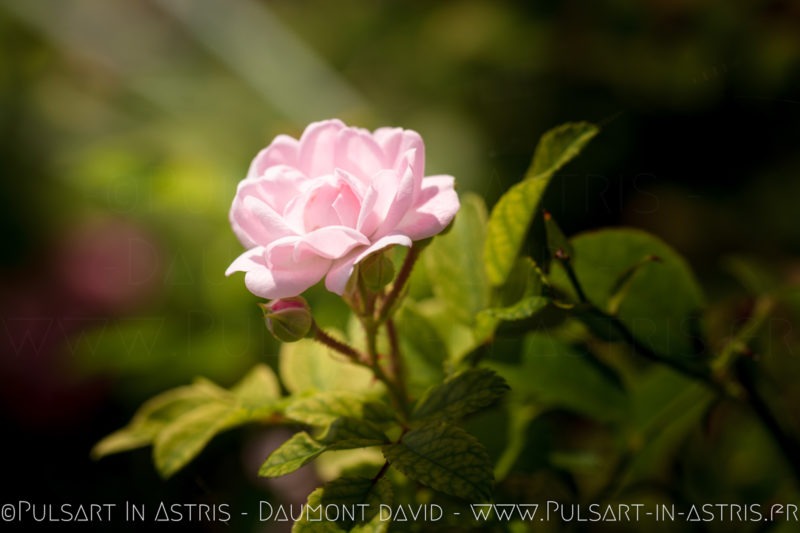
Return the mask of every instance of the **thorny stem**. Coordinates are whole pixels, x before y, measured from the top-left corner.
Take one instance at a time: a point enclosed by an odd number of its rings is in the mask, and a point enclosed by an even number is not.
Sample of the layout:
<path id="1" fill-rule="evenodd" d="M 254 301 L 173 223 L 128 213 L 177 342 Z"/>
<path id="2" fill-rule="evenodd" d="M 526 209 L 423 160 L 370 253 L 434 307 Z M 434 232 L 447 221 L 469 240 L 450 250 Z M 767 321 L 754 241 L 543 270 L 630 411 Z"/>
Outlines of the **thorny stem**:
<path id="1" fill-rule="evenodd" d="M 688 367 L 675 360 L 661 356 L 636 339 L 632 332 L 616 317 L 608 315 L 592 305 L 592 311 L 602 317 L 609 319 L 624 341 L 641 356 L 654 362 L 662 364 L 683 375 L 693 379 L 707 387 L 719 396 L 743 402 L 750 407 L 764 428 L 769 433 L 793 471 L 796 480 L 800 483 L 800 458 L 796 455 L 800 447 L 800 441 L 787 432 L 782 426 L 759 391 L 749 372 L 737 364 L 736 383 L 724 383 L 716 379 L 710 368 L 703 370 Z M 621 464 L 618 473 L 622 473 L 628 464 Z"/>
<path id="2" fill-rule="evenodd" d="M 382 323 L 387 319 L 393 307 L 401 293 L 410 275 L 414 265 L 419 256 L 421 250 L 419 246 L 412 245 L 407 254 L 389 293 L 386 296 L 378 313 L 377 322 Z"/>
<path id="3" fill-rule="evenodd" d="M 396 373 L 393 377 L 387 375 L 380 363 L 377 350 L 377 342 L 378 324 L 369 318 L 367 318 L 362 321 L 366 332 L 366 337 L 369 365 L 376 377 L 386 385 L 395 406 L 402 415 L 404 419 L 408 419 L 409 411 L 408 400 L 404 383 Z M 396 336 L 395 338 L 395 344 L 392 349 L 392 365 L 394 368 L 394 360 L 395 356 L 399 360 L 400 356 L 399 351 L 396 351 Z M 390 339 L 393 334 L 389 333 Z"/>
<path id="4" fill-rule="evenodd" d="M 571 259 L 569 254 L 559 248 L 555 254 L 555 258 L 562 264 L 570 282 L 576 292 L 580 302 L 584 303 L 589 302 L 578 279 L 571 264 Z"/>
<path id="5" fill-rule="evenodd" d="M 639 341 L 627 327 L 616 317 L 608 315 L 596 308 L 592 307 L 593 311 L 604 318 L 608 319 L 615 329 L 616 332 L 623 338 L 624 342 L 634 349 L 638 355 L 653 362 L 664 365 L 681 374 L 692 379 L 697 380 L 707 387 L 718 393 L 728 394 L 729 392 L 722 384 L 713 379 L 710 373 L 696 368 L 692 368 L 682 364 L 679 361 L 662 356 Z"/>
<path id="6" fill-rule="evenodd" d="M 738 380 L 747 393 L 748 404 L 767 430 L 772 436 L 792 469 L 796 479 L 800 482 L 800 457 L 797 452 L 800 448 L 800 442 L 790 434 L 786 432 L 760 392 L 751 374 L 746 367 L 741 360 L 735 367 Z"/>
<path id="7" fill-rule="evenodd" d="M 381 367 L 376 349 L 376 342 L 377 332 L 374 326 L 367 327 L 367 339 L 368 353 L 365 355 L 349 345 L 334 338 L 318 327 L 316 323 L 312 323 L 313 339 L 344 355 L 354 363 L 371 369 L 377 379 L 384 383 L 396 408 L 400 411 L 405 419 L 408 415 L 408 403 L 404 387 L 391 379 Z"/>
<path id="8" fill-rule="evenodd" d="M 312 322 L 313 339 L 335 350 L 349 358 L 353 362 L 360 365 L 368 366 L 368 363 L 364 355 L 351 346 L 334 338 L 318 327 L 316 322 Z"/>
<path id="9" fill-rule="evenodd" d="M 398 337 L 394 322 L 392 319 L 388 319 L 386 323 L 386 327 L 390 345 L 390 362 L 392 374 L 397 385 L 400 389 L 404 391 L 406 390 L 405 381 L 405 370 L 401 356 Z"/>
<path id="10" fill-rule="evenodd" d="M 378 473 L 371 479 L 373 487 L 381 478 L 385 476 L 385 475 L 388 471 L 390 464 L 388 461 L 385 461 Z"/>

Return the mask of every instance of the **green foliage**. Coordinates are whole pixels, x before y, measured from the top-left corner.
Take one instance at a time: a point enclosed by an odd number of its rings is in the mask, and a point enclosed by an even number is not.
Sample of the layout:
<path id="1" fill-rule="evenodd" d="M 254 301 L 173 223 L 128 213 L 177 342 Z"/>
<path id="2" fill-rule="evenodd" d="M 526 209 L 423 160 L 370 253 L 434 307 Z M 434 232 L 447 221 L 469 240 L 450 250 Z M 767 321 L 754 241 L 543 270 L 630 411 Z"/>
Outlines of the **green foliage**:
<path id="1" fill-rule="evenodd" d="M 92 452 L 97 457 L 152 444 L 156 469 L 166 478 L 187 464 L 221 431 L 247 422 L 292 423 L 303 427 L 268 456 L 258 472 L 265 477 L 284 476 L 316 460 L 318 477 L 328 483 L 310 494 L 302 518 L 295 523 L 294 532 L 382 532 L 397 526 L 379 515 L 380 504 L 463 500 L 473 503 L 492 500 L 495 478 L 502 485 L 501 496 L 526 499 L 537 486 L 547 487 L 549 497 L 612 501 L 630 487 L 670 482 L 688 442 L 713 435 L 711 417 L 729 400 L 749 402 L 785 452 L 797 441 L 770 418 L 770 404 L 759 397 L 755 360 L 747 359 L 746 380 L 741 380 L 742 362 L 752 354 L 768 320 L 790 298 L 776 275 L 753 261 L 728 260 L 728 269 L 752 295 L 743 314 L 738 309 L 706 314 L 707 324 L 697 322 L 705 306 L 704 296 L 685 260 L 657 237 L 632 229 L 605 229 L 568 238 L 540 203 L 550 181 L 599 131 L 590 124 L 576 122 L 551 130 L 542 137 L 525 178 L 502 196 L 488 218 L 482 198 L 468 193 L 449 231 L 428 243 L 412 280 L 422 280 L 419 287 L 402 286 L 407 270 L 388 286 L 406 256 L 395 250 L 360 266 L 367 278 L 345 299 L 354 313 L 314 313 L 316 318 L 332 320 L 349 334 L 312 328 L 317 337 L 281 346 L 278 372 L 289 395 L 284 397 L 272 370 L 260 365 L 228 391 L 204 379 L 167 392 L 144 404 L 127 426 L 102 440 Z M 520 256 L 531 223 L 536 259 Z M 711 348 L 702 337 L 703 325 L 713 333 Z M 800 462 L 784 452 L 785 459 L 800 473 Z M 366 514 L 356 517 L 341 511 L 361 507 Z M 767 498 L 776 502 L 784 496 L 776 492 Z M 697 431 L 703 422 L 711 428 L 706 433 Z"/>
<path id="2" fill-rule="evenodd" d="M 267 366 L 259 365 L 229 391 L 225 390 L 206 380 L 198 380 L 192 385 L 177 388 L 159 395 L 143 405 L 128 425 L 103 439 L 93 448 L 92 455 L 96 458 L 152 444 L 154 463 L 162 477 L 169 477 L 179 470 L 195 457 L 212 438 L 220 432 L 245 423 L 263 420 L 282 408 L 282 400 L 275 375 Z"/>
<path id="3" fill-rule="evenodd" d="M 379 513 L 380 504 L 391 505 L 393 497 L 391 487 L 388 481 L 382 478 L 376 480 L 352 477 L 342 477 L 312 492 L 308 497 L 302 516 L 293 526 L 292 533 L 343 533 L 349 531 L 355 533 L 385 533 L 392 522 L 386 517 L 381 517 Z M 361 514 L 356 514 L 357 521 L 353 521 L 341 513 L 338 520 L 334 520 L 335 516 L 327 516 L 333 520 L 326 521 L 324 508 L 329 505 L 333 509 L 340 510 L 344 508 L 353 509 L 363 505 L 365 521 L 359 521 Z"/>
<path id="4" fill-rule="evenodd" d="M 326 450 L 327 446 L 315 440 L 307 432 L 299 432 L 294 435 L 273 452 L 270 455 L 260 468 L 259 475 L 266 477 L 277 477 L 285 475 L 295 471 L 311 461 Z"/>
<path id="5" fill-rule="evenodd" d="M 333 481 L 325 485 L 322 493 L 321 504 L 352 508 L 356 506 L 365 505 L 364 520 L 351 521 L 347 520 L 336 521 L 344 527 L 351 527 L 357 523 L 368 523 L 376 519 L 375 522 L 386 522 L 388 527 L 389 520 L 379 516 L 380 504 L 391 505 L 393 497 L 391 485 L 386 478 L 370 478 L 346 476 Z"/>
<path id="6" fill-rule="evenodd" d="M 572 123 L 560 126 L 544 134 L 536 148 L 532 163 L 522 181 L 512 187 L 502 196 L 493 209 L 488 223 L 483 258 L 489 280 L 493 286 L 502 286 L 513 268 L 528 229 L 539 207 L 541 199 L 550 181 L 556 172 L 573 159 L 598 132 L 597 126 L 586 123 Z"/>
<path id="7" fill-rule="evenodd" d="M 395 322 L 399 337 L 401 349 L 408 367 L 414 370 L 407 376 L 407 386 L 412 397 L 417 397 L 430 387 L 443 381 L 445 377 L 445 365 L 450 357 L 449 348 L 431 321 L 421 314 L 416 304 L 407 299 L 395 318 Z"/>
<path id="8" fill-rule="evenodd" d="M 328 347 L 308 339 L 292 343 L 282 343 L 279 359 L 279 372 L 281 380 L 288 390 L 293 393 L 300 393 L 318 391 L 347 390 L 365 390 L 378 388 L 375 384 L 372 374 L 368 369 L 354 365 Z"/>
<path id="9" fill-rule="evenodd" d="M 541 409 L 558 407 L 569 409 L 601 421 L 622 421 L 629 415 L 629 405 L 627 396 L 617 380 L 587 354 L 546 333 L 534 333 L 526 336 L 522 352 L 522 362 L 518 365 L 491 361 L 490 366 L 508 381 L 515 397 L 524 404 L 533 404 Z"/>
<path id="10" fill-rule="evenodd" d="M 489 287 L 482 263 L 481 252 L 486 230 L 486 208 L 483 199 L 473 194 L 464 194 L 461 199 L 461 207 L 448 233 L 435 239 L 425 252 L 425 262 L 435 295 L 446 305 L 453 316 L 463 323 L 473 325 L 475 315 L 488 305 L 490 296 Z"/>
<path id="11" fill-rule="evenodd" d="M 292 402 L 284 412 L 287 417 L 302 423 L 314 426 L 326 427 L 341 417 L 348 417 L 366 420 L 380 425 L 396 420 L 396 413 L 383 402 L 371 400 L 369 396 L 346 391 L 327 391 L 305 398 L 300 398 Z"/>
<path id="12" fill-rule="evenodd" d="M 697 335 L 692 321 L 704 305 L 704 296 L 685 260 L 660 239 L 641 231 L 632 229 L 607 229 L 581 234 L 571 240 L 574 251 L 572 266 L 590 302 L 602 310 L 614 313 L 637 340 L 659 354 L 675 358 L 689 358 L 693 352 L 693 343 Z M 552 278 L 569 292 L 569 284 L 563 272 L 555 271 Z M 654 256 L 659 260 L 649 261 L 632 271 L 631 268 Z M 623 300 L 615 298 L 621 287 L 625 287 Z"/>
<path id="13" fill-rule="evenodd" d="M 440 385 L 433 387 L 419 401 L 412 414 L 413 420 L 422 421 L 436 419 L 446 419 L 457 420 L 488 406 L 505 394 L 509 389 L 505 380 L 489 369 L 471 369 L 453 376 Z"/>
<path id="14" fill-rule="evenodd" d="M 493 478 L 492 464 L 484 447 L 472 436 L 461 428 L 445 422 L 435 421 L 423 425 L 406 433 L 399 443 L 384 447 L 384 455 L 391 464 L 410 478 L 439 491 L 474 502 L 480 502 L 490 499 Z"/>

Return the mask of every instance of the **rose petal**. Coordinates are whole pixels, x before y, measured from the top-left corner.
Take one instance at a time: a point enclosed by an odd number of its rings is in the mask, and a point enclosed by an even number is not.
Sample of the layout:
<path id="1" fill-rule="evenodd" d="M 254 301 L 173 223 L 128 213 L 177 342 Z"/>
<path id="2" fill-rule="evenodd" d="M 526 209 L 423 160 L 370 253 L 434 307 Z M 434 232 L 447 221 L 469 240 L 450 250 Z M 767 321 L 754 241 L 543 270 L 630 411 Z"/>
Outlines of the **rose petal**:
<path id="1" fill-rule="evenodd" d="M 325 258 L 334 259 L 342 257 L 356 247 L 367 245 L 371 242 L 362 234 L 351 228 L 344 226 L 328 226 L 316 230 L 300 237 L 297 248 L 299 250 L 308 248 L 315 253 Z"/>
<path id="2" fill-rule="evenodd" d="M 338 216 L 340 224 L 348 227 L 355 228 L 361 207 L 361 202 L 357 192 L 352 189 L 349 179 L 347 179 L 342 171 L 337 170 L 336 179 L 340 180 L 338 194 L 335 200 L 333 201 L 332 206 Z"/>
<path id="3" fill-rule="evenodd" d="M 385 218 L 395 198 L 400 180 L 397 174 L 394 170 L 383 170 L 376 174 L 361 204 L 361 208 L 357 222 L 356 227 L 361 233 L 371 237 L 378 227 Z"/>
<path id="4" fill-rule="evenodd" d="M 405 130 L 401 128 L 379 128 L 373 134 L 375 139 L 382 149 L 384 153 L 384 165 L 388 168 L 400 169 L 403 164 L 402 160 L 407 152 L 412 149 L 416 151 L 415 161 L 412 167 L 416 176 L 420 179 L 424 176 L 425 162 L 425 146 L 420 134 L 413 130 Z"/>
<path id="5" fill-rule="evenodd" d="M 335 166 L 351 173 L 363 182 L 368 183 L 373 175 L 384 168 L 384 153 L 368 131 L 354 128 L 348 128 L 339 131 L 336 141 L 336 149 Z"/>
<path id="6" fill-rule="evenodd" d="M 378 212 L 377 215 L 380 219 L 380 222 L 375 230 L 369 237 L 373 240 L 387 234 L 391 233 L 404 217 L 414 204 L 415 200 L 419 195 L 418 188 L 419 190 L 421 180 L 417 179 L 412 170 L 411 166 L 413 162 L 414 155 L 412 150 L 407 161 L 407 165 L 402 170 L 401 178 L 397 186 L 394 197 L 388 205 L 388 209 L 384 212 Z"/>
<path id="7" fill-rule="evenodd" d="M 283 216 L 288 225 L 297 229 L 298 233 L 310 232 L 322 227 L 344 225 L 352 228 L 355 224 L 360 208 L 360 203 L 347 180 L 336 174 L 336 176 L 325 176 L 313 180 L 312 184 L 292 199 L 287 205 L 284 211 Z"/>
<path id="8" fill-rule="evenodd" d="M 294 197 L 302 192 L 308 185 L 311 181 L 307 176 L 295 168 L 290 167 L 283 165 L 279 165 L 268 168 L 262 177 L 255 180 L 257 187 L 257 196 L 273 208 L 276 212 L 280 213 L 284 210 L 287 203 Z"/>
<path id="9" fill-rule="evenodd" d="M 262 176 L 269 167 L 277 165 L 286 165 L 293 167 L 297 165 L 297 161 L 299 149 L 299 145 L 297 140 L 287 135 L 278 135 L 269 145 L 258 153 L 251 163 L 247 176 L 249 178 Z"/>
<path id="10" fill-rule="evenodd" d="M 254 196 L 246 196 L 243 201 L 239 196 L 235 199 L 231 211 L 231 218 L 234 230 L 243 242 L 247 241 L 244 245 L 265 245 L 279 238 L 296 233 L 272 208 Z"/>
<path id="11" fill-rule="evenodd" d="M 325 279 L 325 286 L 330 291 L 340 295 L 344 293 L 347 283 L 354 270 L 354 266 L 369 255 L 380 250 L 392 245 L 412 246 L 412 241 L 406 235 L 389 235 L 381 238 L 365 249 L 357 249 L 353 251 L 345 257 L 335 261 L 331 267 Z"/>
<path id="12" fill-rule="evenodd" d="M 265 249 L 263 246 L 257 246 L 246 251 L 236 258 L 226 270 L 224 275 L 229 276 L 236 272 L 246 272 L 266 267 L 266 262 L 264 257 Z"/>
<path id="13" fill-rule="evenodd" d="M 316 177 L 326 174 L 332 174 L 335 167 L 335 158 L 336 136 L 338 132 L 346 127 L 339 119 L 333 119 L 310 124 L 305 130 L 299 141 L 299 146 L 298 168 L 304 172 L 308 177 Z"/>
<path id="14" fill-rule="evenodd" d="M 331 265 L 331 260 L 323 258 L 311 252 L 300 252 L 299 257 L 295 257 L 295 243 L 288 238 L 284 238 L 282 243 L 273 243 L 262 255 L 263 266 L 258 264 L 258 259 L 251 258 L 257 267 L 247 271 L 245 278 L 245 284 L 252 293 L 265 298 L 272 299 L 297 296 L 321 280 Z M 242 261 L 242 266 L 250 266 L 246 259 Z"/>
<path id="15" fill-rule="evenodd" d="M 394 232 L 407 235 L 413 240 L 421 240 L 437 234 L 444 230 L 451 221 L 460 207 L 460 203 L 457 195 L 453 188 L 454 184 L 454 177 L 443 175 L 426 177 L 422 183 L 422 188 L 415 207 L 406 214 L 403 219 L 395 228 Z"/>

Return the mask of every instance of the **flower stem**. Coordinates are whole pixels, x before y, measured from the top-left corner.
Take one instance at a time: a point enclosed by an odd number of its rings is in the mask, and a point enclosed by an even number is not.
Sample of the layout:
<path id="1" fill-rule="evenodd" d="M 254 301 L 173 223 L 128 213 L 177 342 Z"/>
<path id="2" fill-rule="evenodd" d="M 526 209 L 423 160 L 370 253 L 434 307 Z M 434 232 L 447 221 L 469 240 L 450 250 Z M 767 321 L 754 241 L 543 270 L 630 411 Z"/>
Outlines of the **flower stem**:
<path id="1" fill-rule="evenodd" d="M 785 430 L 757 386 L 753 374 L 748 367 L 746 360 L 740 359 L 735 366 L 736 374 L 739 382 L 747 393 L 746 399 L 753 412 L 771 436 L 787 461 L 795 476 L 796 480 L 800 483 L 800 457 L 797 452 L 800 448 L 800 441 L 794 436 Z"/>
<path id="2" fill-rule="evenodd" d="M 377 349 L 377 345 L 378 323 L 369 318 L 365 318 L 362 322 L 366 332 L 367 356 L 368 365 L 372 370 L 376 377 L 385 384 L 392 400 L 395 406 L 402 415 L 404 419 L 408 419 L 409 411 L 408 400 L 403 382 L 386 374 L 379 360 Z M 393 354 L 396 350 L 392 348 Z M 396 357 L 399 359 L 399 352 Z"/>
<path id="3" fill-rule="evenodd" d="M 576 292 L 580 302 L 584 303 L 589 302 L 587 298 L 572 266 L 571 260 L 570 256 L 561 250 L 559 250 L 555 253 L 555 257 L 563 267 L 571 284 Z"/>
<path id="4" fill-rule="evenodd" d="M 800 483 L 800 459 L 797 455 L 797 451 L 800 447 L 800 441 L 785 430 L 756 386 L 751 373 L 741 363 L 742 359 L 732 361 L 736 369 L 736 380 L 732 382 L 721 382 L 709 366 L 701 369 L 690 367 L 676 360 L 662 356 L 637 340 L 630 330 L 616 317 L 608 315 L 592 305 L 592 312 L 610 321 L 625 342 L 635 350 L 639 355 L 656 363 L 660 363 L 685 376 L 695 380 L 708 388 L 720 397 L 738 401 L 748 406 L 764 428 L 770 435 L 792 470 L 796 480 Z"/>
<path id="5" fill-rule="evenodd" d="M 390 345 L 390 362 L 393 377 L 399 389 L 405 393 L 406 389 L 405 378 L 405 370 L 400 350 L 398 337 L 394 322 L 392 319 L 388 319 L 386 323 L 387 333 Z"/>
<path id="6" fill-rule="evenodd" d="M 316 322 L 312 322 L 312 327 L 313 339 L 348 357 L 353 362 L 360 365 L 369 366 L 365 356 L 351 346 L 334 338 L 317 326 Z"/>
<path id="7" fill-rule="evenodd" d="M 390 291 L 384 300 L 377 316 L 377 321 L 379 324 L 385 321 L 389 316 L 394 305 L 402 292 L 405 285 L 409 278 L 414 265 L 419 256 L 421 249 L 418 245 L 412 245 L 406 256 L 399 272 L 394 282 Z"/>

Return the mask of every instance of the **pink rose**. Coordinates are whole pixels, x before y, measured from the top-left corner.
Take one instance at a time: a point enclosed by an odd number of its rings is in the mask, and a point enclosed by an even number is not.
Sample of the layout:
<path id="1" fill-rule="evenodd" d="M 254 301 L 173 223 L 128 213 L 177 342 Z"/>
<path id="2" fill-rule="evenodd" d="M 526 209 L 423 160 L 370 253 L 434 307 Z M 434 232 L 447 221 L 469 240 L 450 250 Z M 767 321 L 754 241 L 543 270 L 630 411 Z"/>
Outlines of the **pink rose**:
<path id="1" fill-rule="evenodd" d="M 364 129 L 348 127 L 338 119 L 309 124 L 299 140 L 281 134 L 253 160 L 246 178 L 239 185 L 230 212 L 233 230 L 248 250 L 236 259 L 226 271 L 226 275 L 239 271 L 245 272 L 245 284 L 252 293 L 270 299 L 296 296 L 324 278 L 326 289 L 341 295 L 356 264 L 372 253 L 393 245 L 411 246 L 413 241 L 428 238 L 440 232 L 450 223 L 460 206 L 452 176 L 424 176 L 425 148 L 419 133 L 398 128 L 381 128 L 372 133 Z"/>

